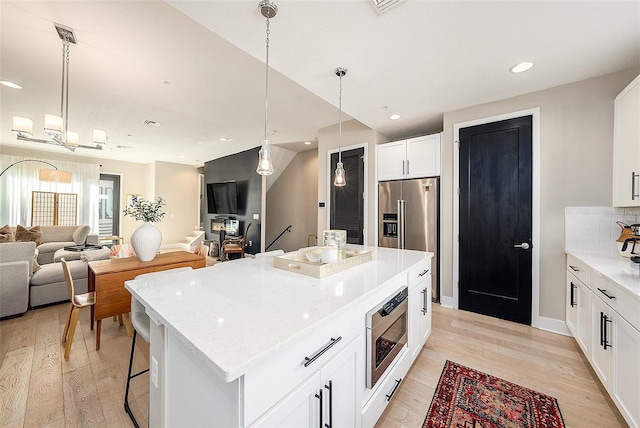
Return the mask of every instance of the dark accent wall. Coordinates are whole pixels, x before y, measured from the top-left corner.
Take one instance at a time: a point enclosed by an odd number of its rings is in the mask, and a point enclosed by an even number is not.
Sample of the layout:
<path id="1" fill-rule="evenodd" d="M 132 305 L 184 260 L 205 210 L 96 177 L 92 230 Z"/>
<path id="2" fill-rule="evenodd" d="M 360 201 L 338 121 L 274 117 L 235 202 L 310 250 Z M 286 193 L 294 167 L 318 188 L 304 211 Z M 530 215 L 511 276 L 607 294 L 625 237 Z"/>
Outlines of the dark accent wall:
<path id="1" fill-rule="evenodd" d="M 254 254 L 260 252 L 261 244 L 261 223 L 262 215 L 261 211 L 262 177 L 256 173 L 258 158 L 259 147 L 214 160 L 204 163 L 204 184 L 232 180 L 237 182 L 238 204 L 238 214 L 229 217 L 240 220 L 240 235 L 244 234 L 247 226 L 251 223 L 248 238 L 253 244 L 245 249 L 247 253 Z M 205 234 L 207 239 L 216 239 L 217 235 L 211 233 L 211 220 L 217 216 L 207 212 L 208 203 L 205 191 L 203 204 L 202 204 Z M 253 219 L 253 214 L 259 214 L 260 221 Z"/>

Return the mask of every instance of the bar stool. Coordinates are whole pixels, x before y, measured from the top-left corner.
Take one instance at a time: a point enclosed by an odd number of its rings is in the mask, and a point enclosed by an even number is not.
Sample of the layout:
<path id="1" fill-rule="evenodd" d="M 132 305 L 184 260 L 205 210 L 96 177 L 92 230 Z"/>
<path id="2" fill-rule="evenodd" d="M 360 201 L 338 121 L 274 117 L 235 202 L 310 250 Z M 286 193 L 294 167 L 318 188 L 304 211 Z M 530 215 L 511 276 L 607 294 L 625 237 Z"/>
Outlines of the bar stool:
<path id="1" fill-rule="evenodd" d="M 130 319 L 132 324 L 133 330 L 131 350 L 124 401 L 124 407 L 125 411 L 129 416 L 136 428 L 140 428 L 130 408 L 128 398 L 131 380 L 149 371 L 149 368 L 132 375 L 132 369 L 136 342 L 136 338 L 138 334 L 148 343 L 150 342 L 150 318 L 146 313 L 143 305 L 132 295 L 131 300 L 131 306 Z M 182 267 L 164 271 L 148 273 L 136 276 L 135 280 L 170 273 L 192 270 L 192 267 Z"/>

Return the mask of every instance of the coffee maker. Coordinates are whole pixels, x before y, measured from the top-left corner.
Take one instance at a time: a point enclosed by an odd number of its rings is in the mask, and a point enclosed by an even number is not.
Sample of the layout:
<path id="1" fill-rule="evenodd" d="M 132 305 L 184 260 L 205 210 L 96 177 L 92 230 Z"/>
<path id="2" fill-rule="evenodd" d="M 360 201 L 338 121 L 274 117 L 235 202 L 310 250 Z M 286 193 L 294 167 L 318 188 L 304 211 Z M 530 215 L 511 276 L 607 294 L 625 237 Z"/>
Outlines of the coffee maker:
<path id="1" fill-rule="evenodd" d="M 631 252 L 631 261 L 636 263 L 640 263 L 640 224 L 630 224 L 629 227 L 631 231 L 631 236 L 625 239 L 621 248 L 621 251 L 626 251 L 629 245 L 632 245 Z M 638 250 L 635 249 L 638 248 Z"/>

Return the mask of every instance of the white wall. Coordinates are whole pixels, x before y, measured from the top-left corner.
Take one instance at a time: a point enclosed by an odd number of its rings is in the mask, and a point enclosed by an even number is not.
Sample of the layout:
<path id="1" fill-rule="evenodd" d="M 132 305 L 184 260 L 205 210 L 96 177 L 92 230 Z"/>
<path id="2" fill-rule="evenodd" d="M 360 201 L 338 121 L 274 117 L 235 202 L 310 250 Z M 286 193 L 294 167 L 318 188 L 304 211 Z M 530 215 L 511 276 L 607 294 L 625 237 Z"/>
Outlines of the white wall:
<path id="1" fill-rule="evenodd" d="M 265 225 L 265 246 L 270 244 L 289 224 L 293 226 L 291 231 L 284 234 L 269 250 L 281 249 L 287 252 L 294 251 L 309 245 L 314 245 L 317 226 L 317 196 L 316 191 L 318 183 L 318 159 L 317 150 L 310 150 L 303 152 L 297 153 L 268 191 L 266 197 L 266 214 L 262 214 Z M 313 235 L 309 242 L 309 235 Z"/>
<path id="2" fill-rule="evenodd" d="M 441 283 L 443 296 L 453 297 L 453 249 L 453 128 L 454 124 L 531 108 L 540 107 L 541 120 L 540 129 L 541 200 L 540 213 L 541 218 L 540 279 L 540 316 L 560 320 L 564 320 L 564 273 L 565 267 L 564 244 L 564 215 L 566 206 L 610 206 L 612 202 L 613 128 L 613 106 L 615 96 L 638 75 L 640 69 L 632 69 L 495 102 L 444 113 L 442 190 L 443 198 L 443 217 L 441 221 L 443 246 Z"/>

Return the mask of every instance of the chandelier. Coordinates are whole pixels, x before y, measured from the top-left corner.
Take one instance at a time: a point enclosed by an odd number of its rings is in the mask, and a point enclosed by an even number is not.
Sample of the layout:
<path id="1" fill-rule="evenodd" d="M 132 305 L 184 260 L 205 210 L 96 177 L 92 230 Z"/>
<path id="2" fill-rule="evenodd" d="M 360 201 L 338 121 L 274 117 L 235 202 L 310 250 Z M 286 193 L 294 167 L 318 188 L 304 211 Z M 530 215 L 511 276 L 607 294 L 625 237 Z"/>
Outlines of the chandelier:
<path id="1" fill-rule="evenodd" d="M 79 133 L 68 130 L 69 78 L 69 61 L 70 43 L 76 44 L 76 38 L 73 29 L 57 23 L 53 23 L 62 42 L 62 79 L 61 92 L 60 115 L 45 114 L 45 119 L 44 130 L 49 135 L 49 139 L 43 139 L 33 138 L 33 121 L 29 118 L 14 116 L 13 121 L 12 131 L 17 134 L 17 139 L 21 141 L 25 141 L 57 145 L 62 146 L 72 151 L 78 148 L 101 150 L 106 143 L 107 135 L 105 131 L 96 129 L 93 130 L 93 145 L 83 145 L 79 143 Z"/>
<path id="2" fill-rule="evenodd" d="M 265 81 L 265 109 L 264 132 L 264 137 L 261 148 L 259 152 L 259 160 L 256 172 L 261 175 L 272 175 L 274 171 L 271 155 L 271 150 L 268 138 L 267 130 L 268 108 L 268 83 L 269 61 L 269 38 L 270 32 L 269 27 L 270 19 L 276 15 L 278 10 L 277 6 L 272 2 L 268 0 L 262 0 L 259 6 L 261 13 L 266 19 L 266 58 Z"/>

